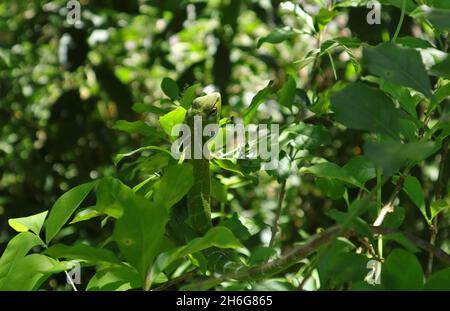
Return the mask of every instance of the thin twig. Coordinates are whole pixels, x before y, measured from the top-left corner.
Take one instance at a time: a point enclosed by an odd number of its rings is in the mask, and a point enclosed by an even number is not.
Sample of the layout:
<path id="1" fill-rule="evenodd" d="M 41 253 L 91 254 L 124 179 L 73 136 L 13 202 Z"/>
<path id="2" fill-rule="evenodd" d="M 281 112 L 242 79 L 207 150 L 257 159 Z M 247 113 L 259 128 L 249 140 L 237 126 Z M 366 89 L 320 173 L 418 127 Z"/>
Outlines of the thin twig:
<path id="1" fill-rule="evenodd" d="M 189 279 L 190 279 L 196 275 L 196 272 L 192 271 L 185 274 L 171 280 L 151 290 L 154 291 L 162 291 L 172 287 Z"/>
<path id="2" fill-rule="evenodd" d="M 407 232 L 404 232 L 398 229 L 393 228 L 379 227 L 372 226 L 373 231 L 378 234 L 384 234 L 382 235 L 390 234 L 394 234 L 398 233 L 403 235 L 410 241 L 417 246 L 423 250 L 433 254 L 433 256 L 439 259 L 444 263 L 450 266 L 450 255 L 445 252 L 441 249 L 433 245 L 427 241 L 417 237 Z"/>
<path id="3" fill-rule="evenodd" d="M 273 246 L 275 241 L 276 235 L 279 230 L 279 219 L 281 215 L 284 198 L 286 190 L 286 184 L 287 180 L 285 179 L 282 183 L 281 185 L 280 192 L 278 200 L 277 208 L 275 217 L 274 222 L 272 226 L 271 233 L 271 237 L 269 245 L 271 247 Z"/>
<path id="4" fill-rule="evenodd" d="M 195 285 L 196 288 L 203 288 L 203 284 L 218 284 L 223 281 L 228 280 L 244 281 L 249 280 L 258 280 L 276 274 L 285 270 L 315 252 L 322 246 L 329 243 L 342 234 L 346 232 L 341 226 L 334 226 L 314 236 L 303 244 L 295 247 L 286 254 L 277 259 L 249 269 L 244 268 L 232 273 L 226 274 L 220 277 L 216 277 L 199 280 Z"/>
<path id="5" fill-rule="evenodd" d="M 446 159 L 447 157 L 449 144 L 450 136 L 444 140 L 441 153 L 441 159 L 439 169 L 439 175 L 436 187 L 435 195 L 435 199 L 438 200 L 442 199 L 444 193 L 445 183 L 444 179 Z M 436 215 L 430 227 L 431 234 L 430 237 L 430 244 L 434 246 L 436 242 L 436 240 L 438 233 L 438 215 Z M 429 252 L 428 262 L 427 265 L 426 276 L 428 277 L 432 274 L 433 266 L 433 260 L 434 254 L 431 252 Z"/>
<path id="6" fill-rule="evenodd" d="M 394 35 L 392 41 L 395 42 L 400 32 L 401 28 L 402 27 L 405 14 L 406 8 L 406 0 L 403 0 L 402 3 L 401 11 L 401 15 Z"/>

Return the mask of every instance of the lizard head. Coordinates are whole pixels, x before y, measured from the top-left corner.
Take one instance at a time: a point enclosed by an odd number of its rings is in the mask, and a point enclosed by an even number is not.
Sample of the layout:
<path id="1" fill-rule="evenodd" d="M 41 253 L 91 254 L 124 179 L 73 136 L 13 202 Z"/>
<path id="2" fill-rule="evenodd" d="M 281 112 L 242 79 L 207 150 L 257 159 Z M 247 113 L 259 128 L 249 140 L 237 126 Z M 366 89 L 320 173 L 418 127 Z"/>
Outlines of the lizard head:
<path id="1" fill-rule="evenodd" d="M 199 97 L 194 100 L 192 104 L 191 113 L 193 115 L 199 115 L 204 118 L 211 119 L 211 121 L 216 121 L 218 120 L 221 108 L 221 96 L 219 92 L 215 92 L 210 94 Z"/>

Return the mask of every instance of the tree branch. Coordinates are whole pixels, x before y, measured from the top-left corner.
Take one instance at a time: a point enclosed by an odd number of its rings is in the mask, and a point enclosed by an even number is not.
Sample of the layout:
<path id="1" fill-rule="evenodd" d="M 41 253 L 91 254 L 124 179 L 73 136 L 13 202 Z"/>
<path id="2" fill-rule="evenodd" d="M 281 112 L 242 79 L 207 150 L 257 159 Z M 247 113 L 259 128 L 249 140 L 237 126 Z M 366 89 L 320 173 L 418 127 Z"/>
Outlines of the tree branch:
<path id="1" fill-rule="evenodd" d="M 217 284 L 223 281 L 228 280 L 244 281 L 253 280 L 257 280 L 268 277 L 275 274 L 283 271 L 315 252 L 322 246 L 329 243 L 339 236 L 347 233 L 341 226 L 333 226 L 321 233 L 314 236 L 303 244 L 295 247 L 286 254 L 277 259 L 249 269 L 243 267 L 232 273 L 226 274 L 220 277 L 216 277 L 199 280 L 195 285 L 195 288 L 202 288 L 207 284 Z"/>
<path id="2" fill-rule="evenodd" d="M 274 222 L 271 229 L 271 237 L 270 241 L 269 246 L 272 247 L 275 241 L 276 235 L 279 229 L 279 224 L 278 226 L 279 218 L 280 218 L 283 205 L 284 198 L 286 190 L 286 180 L 284 180 L 281 185 L 277 208 L 275 217 Z"/>
<path id="3" fill-rule="evenodd" d="M 441 249 L 424 240 L 413 235 L 407 232 L 404 232 L 398 229 L 372 226 L 373 231 L 378 234 L 384 234 L 382 235 L 399 233 L 403 235 L 410 241 L 417 246 L 423 250 L 433 254 L 437 258 L 441 260 L 444 263 L 450 266 L 450 255 L 445 252 Z"/>
<path id="4" fill-rule="evenodd" d="M 321 247 L 333 241 L 340 236 L 348 237 L 355 234 L 355 233 L 340 226 L 333 226 L 321 233 L 314 236 L 303 244 L 295 247 L 279 258 L 255 267 L 248 269 L 244 267 L 232 273 L 226 274 L 220 277 L 215 277 L 202 279 L 195 283 L 195 288 L 202 289 L 205 285 L 218 284 L 226 280 L 245 281 L 254 281 L 271 276 L 284 271 L 308 256 L 315 252 Z M 411 234 L 398 229 L 372 226 L 374 233 L 382 235 L 399 233 L 404 235 L 411 242 L 423 250 L 431 253 L 444 263 L 450 266 L 450 255 L 445 252 L 441 249 L 433 245 L 426 241 Z"/>
<path id="5" fill-rule="evenodd" d="M 192 278 L 196 275 L 196 271 L 192 271 L 185 274 L 166 282 L 159 286 L 151 290 L 154 291 L 162 291 L 167 289 Z"/>

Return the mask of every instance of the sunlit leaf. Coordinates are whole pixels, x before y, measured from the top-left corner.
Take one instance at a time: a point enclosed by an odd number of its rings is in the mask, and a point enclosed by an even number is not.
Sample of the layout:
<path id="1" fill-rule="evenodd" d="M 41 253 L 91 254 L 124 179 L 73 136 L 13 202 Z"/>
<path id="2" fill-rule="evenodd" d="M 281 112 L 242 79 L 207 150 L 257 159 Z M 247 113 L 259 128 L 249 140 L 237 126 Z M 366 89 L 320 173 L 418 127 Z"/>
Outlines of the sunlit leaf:
<path id="1" fill-rule="evenodd" d="M 82 184 L 70 190 L 61 196 L 55 203 L 50 211 L 49 216 L 45 224 L 46 224 L 45 232 L 46 236 L 46 243 L 48 244 L 63 226 L 69 219 L 73 213 L 80 205 L 91 191 L 95 187 L 97 183 L 96 181 L 88 183 Z"/>
<path id="2" fill-rule="evenodd" d="M 8 224 L 15 230 L 18 232 L 25 232 L 30 230 L 36 234 L 39 235 L 40 231 L 42 227 L 48 212 L 46 211 L 35 215 L 19 218 L 12 218 L 8 220 Z"/>

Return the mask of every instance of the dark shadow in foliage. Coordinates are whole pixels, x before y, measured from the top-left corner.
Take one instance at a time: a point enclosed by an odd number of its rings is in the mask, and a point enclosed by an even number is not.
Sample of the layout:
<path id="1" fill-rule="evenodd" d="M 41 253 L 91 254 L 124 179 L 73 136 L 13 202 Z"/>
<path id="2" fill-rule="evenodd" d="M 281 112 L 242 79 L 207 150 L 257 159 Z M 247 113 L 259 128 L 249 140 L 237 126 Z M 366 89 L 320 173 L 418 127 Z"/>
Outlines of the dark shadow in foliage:
<path id="1" fill-rule="evenodd" d="M 86 59 L 89 51 L 89 46 L 87 42 L 87 32 L 83 29 L 78 29 L 71 27 L 67 28 L 63 31 L 59 41 L 58 54 L 59 63 L 63 69 L 73 72 L 79 67 L 85 64 Z"/>
<path id="2" fill-rule="evenodd" d="M 387 31 L 390 35 L 392 37 L 396 30 L 400 18 L 401 12 L 398 8 L 390 6 L 383 6 L 381 17 L 381 24 L 368 24 L 367 19 L 367 14 L 371 11 L 364 7 L 352 8 L 349 11 L 349 16 L 348 27 L 352 30 L 352 35 L 358 37 L 360 40 L 372 45 L 375 45 L 382 41 L 382 32 Z M 413 25 L 413 21 L 409 16 L 405 15 L 403 23 L 398 36 L 406 36 L 411 35 L 411 26 Z"/>
<path id="3" fill-rule="evenodd" d="M 132 113 L 132 107 L 134 103 L 132 94 L 128 86 L 122 83 L 116 76 L 113 70 L 105 63 L 101 63 L 103 64 L 93 67 L 98 81 L 102 88 L 108 95 L 112 101 L 114 101 L 117 106 L 119 115 L 123 117 L 129 117 Z"/>

